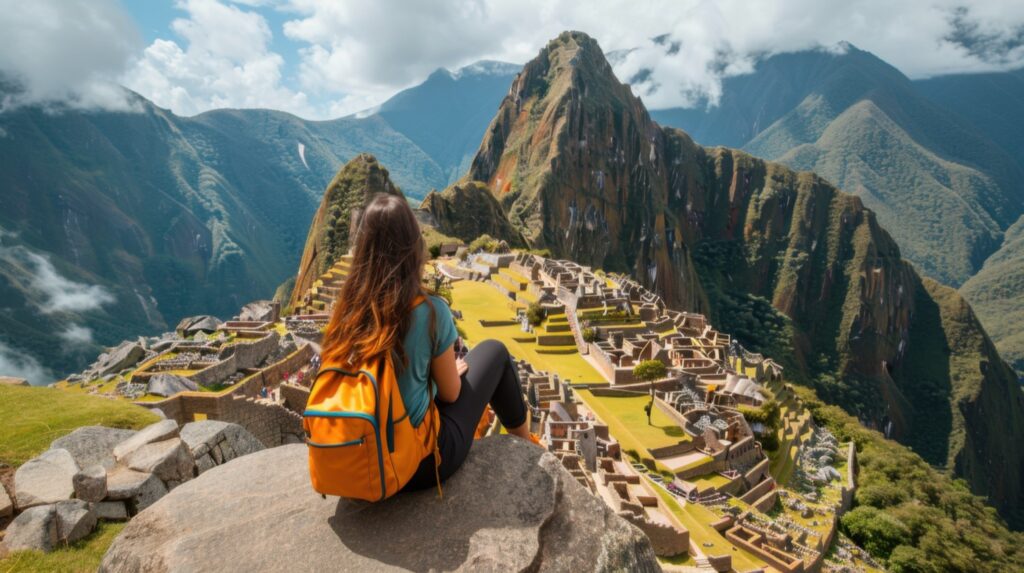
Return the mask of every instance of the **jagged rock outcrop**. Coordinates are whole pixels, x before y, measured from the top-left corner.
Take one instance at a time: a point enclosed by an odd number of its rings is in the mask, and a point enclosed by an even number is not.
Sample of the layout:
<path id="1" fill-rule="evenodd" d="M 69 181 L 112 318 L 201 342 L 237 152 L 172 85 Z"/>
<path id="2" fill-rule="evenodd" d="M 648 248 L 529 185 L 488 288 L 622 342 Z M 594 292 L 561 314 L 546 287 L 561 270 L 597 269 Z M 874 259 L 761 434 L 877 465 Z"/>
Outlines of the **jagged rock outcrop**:
<path id="1" fill-rule="evenodd" d="M 307 569 L 363 571 L 421 570 L 523 571 L 655 571 L 660 570 L 648 539 L 579 485 L 552 454 L 508 436 L 478 440 L 461 470 L 445 483 L 445 498 L 439 499 L 435 490 L 399 495 L 380 503 L 366 504 L 320 498 L 309 486 L 306 446 L 292 445 L 262 451 L 208 472 L 172 492 L 154 506 L 137 516 L 112 544 L 101 565 L 101 571 L 173 571 L 202 569 L 224 571 L 294 571 L 297 563 Z"/>
<path id="2" fill-rule="evenodd" d="M 1024 395 L 965 302 L 956 293 L 924 280 L 900 255 L 900 249 L 859 198 L 843 193 L 821 178 L 725 148 L 702 148 L 680 130 L 662 128 L 652 121 L 640 100 L 615 78 L 597 43 L 583 33 L 566 32 L 548 44 L 518 75 L 487 132 L 463 184 L 483 182 L 530 247 L 551 249 L 551 255 L 614 271 L 627 272 L 674 307 L 708 314 L 719 329 L 733 333 L 748 349 L 763 351 L 785 363 L 788 378 L 815 385 L 819 395 L 848 409 L 868 424 L 907 444 L 932 463 L 952 468 L 1018 526 L 1024 526 Z M 454 231 L 460 218 L 473 219 L 474 211 L 455 204 L 441 216 Z"/>
<path id="3" fill-rule="evenodd" d="M 502 208 L 485 184 L 479 182 L 472 181 L 453 185 L 442 192 L 432 191 L 421 203 L 420 208 L 430 213 L 437 229 L 446 235 L 463 238 L 470 241 L 482 235 L 487 234 L 497 239 L 506 241 L 516 246 L 524 246 L 525 242 L 518 231 L 509 222 Z"/>
<path id="4" fill-rule="evenodd" d="M 327 187 L 322 200 L 314 216 L 300 262 L 299 271 L 292 290 L 290 307 L 297 304 L 316 279 L 349 249 L 353 224 L 364 206 L 375 194 L 384 193 L 402 196 L 401 191 L 390 179 L 388 170 L 383 167 L 373 155 L 363 153 L 350 160 L 337 174 Z"/>

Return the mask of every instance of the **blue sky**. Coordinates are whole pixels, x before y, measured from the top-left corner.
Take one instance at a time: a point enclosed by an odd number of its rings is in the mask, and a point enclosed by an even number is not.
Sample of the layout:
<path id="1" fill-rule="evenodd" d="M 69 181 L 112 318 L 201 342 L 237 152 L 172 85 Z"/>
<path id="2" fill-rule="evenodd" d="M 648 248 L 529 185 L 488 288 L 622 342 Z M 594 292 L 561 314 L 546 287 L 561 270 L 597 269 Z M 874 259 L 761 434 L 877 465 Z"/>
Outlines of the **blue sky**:
<path id="1" fill-rule="evenodd" d="M 177 114 L 190 115 L 221 107 L 280 109 L 310 119 L 333 118 L 371 108 L 402 89 L 420 82 L 439 67 L 454 69 L 484 59 L 522 63 L 533 57 L 545 43 L 565 29 L 582 30 L 596 38 L 605 50 L 631 50 L 614 67 L 620 78 L 636 77 L 643 69 L 646 82 L 634 87 L 652 109 L 716 102 L 723 77 L 749 73 L 763 55 L 809 49 L 836 49 L 846 41 L 875 54 L 914 78 L 950 73 L 1009 69 L 1024 65 L 1024 2 L 985 0 L 695 0 L 371 0 L 0 0 L 0 73 L 17 79 L 25 90 L 0 100 L 0 110 L 21 105 L 58 102 L 81 108 L 127 109 L 132 106 L 118 86 L 125 86 Z M 651 39 L 665 34 L 680 49 L 669 54 Z"/>

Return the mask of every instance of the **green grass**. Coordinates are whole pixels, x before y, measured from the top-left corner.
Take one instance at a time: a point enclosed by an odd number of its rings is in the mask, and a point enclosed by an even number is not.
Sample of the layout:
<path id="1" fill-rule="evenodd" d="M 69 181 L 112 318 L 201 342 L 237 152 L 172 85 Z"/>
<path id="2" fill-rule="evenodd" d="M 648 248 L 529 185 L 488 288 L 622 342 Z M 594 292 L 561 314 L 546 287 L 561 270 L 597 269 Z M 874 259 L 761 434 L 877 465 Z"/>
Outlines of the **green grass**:
<path id="1" fill-rule="evenodd" d="M 141 407 L 122 400 L 116 400 L 47 388 L 0 386 L 0 446 L 0 462 L 16 467 L 47 449 L 53 440 L 69 433 L 79 427 L 89 425 L 101 425 L 111 427 L 137 429 L 160 420 L 156 415 Z"/>
<path id="2" fill-rule="evenodd" d="M 48 554 L 38 551 L 21 551 L 10 554 L 6 559 L 0 560 L 0 573 L 28 572 L 37 573 L 49 572 L 62 573 L 93 572 L 97 570 L 104 555 L 116 537 L 126 525 L 125 523 L 115 523 L 101 522 L 92 534 L 69 547 L 60 548 Z"/>
<path id="3" fill-rule="evenodd" d="M 730 479 L 718 473 L 711 473 L 688 480 L 695 484 L 702 491 L 713 487 L 718 488 L 722 487 L 730 483 Z"/>
<path id="4" fill-rule="evenodd" d="M 737 571 L 748 571 L 766 567 L 765 563 L 749 552 L 733 545 L 713 528 L 711 524 L 721 519 L 706 508 L 698 504 L 687 503 L 681 504 L 669 493 L 660 487 L 654 485 L 654 489 L 662 502 L 690 533 L 691 544 L 696 546 L 704 555 L 722 555 L 728 553 L 732 555 L 733 569 Z M 706 547 L 704 543 L 710 543 L 711 547 Z"/>
<path id="5" fill-rule="evenodd" d="M 526 360 L 538 369 L 556 373 L 563 379 L 568 379 L 574 382 L 604 382 L 603 376 L 592 367 L 578 352 L 570 353 L 541 353 L 541 348 L 534 342 L 523 341 L 524 335 L 519 326 L 483 327 L 478 320 L 506 320 L 514 318 L 514 311 L 509 307 L 512 302 L 492 286 L 474 281 L 459 281 L 452 284 L 453 308 L 462 311 L 465 320 L 459 322 L 459 326 L 464 330 L 466 342 L 471 345 L 486 339 L 496 339 L 502 341 L 513 355 Z"/>
<path id="6" fill-rule="evenodd" d="M 652 422 L 649 426 L 643 407 L 649 400 L 648 396 L 626 397 L 608 397 L 596 396 L 587 390 L 577 390 L 576 395 L 605 423 L 609 426 L 610 433 L 619 441 L 623 450 L 633 450 L 643 457 L 650 458 L 646 449 L 670 446 L 689 439 L 689 435 L 665 414 L 655 407 L 652 412 Z"/>

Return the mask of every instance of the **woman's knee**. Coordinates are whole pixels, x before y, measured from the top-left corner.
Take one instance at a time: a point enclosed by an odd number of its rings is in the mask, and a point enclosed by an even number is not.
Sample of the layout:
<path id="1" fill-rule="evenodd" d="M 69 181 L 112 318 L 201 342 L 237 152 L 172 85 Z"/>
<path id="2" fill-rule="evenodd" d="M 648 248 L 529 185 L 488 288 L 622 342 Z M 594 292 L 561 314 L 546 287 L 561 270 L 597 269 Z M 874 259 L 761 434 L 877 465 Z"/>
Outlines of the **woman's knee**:
<path id="1" fill-rule="evenodd" d="M 472 351 L 477 352 L 481 355 L 486 356 L 492 359 L 503 360 L 509 359 L 510 355 L 508 350 L 503 342 L 493 339 L 489 339 L 481 342 L 474 347 Z"/>

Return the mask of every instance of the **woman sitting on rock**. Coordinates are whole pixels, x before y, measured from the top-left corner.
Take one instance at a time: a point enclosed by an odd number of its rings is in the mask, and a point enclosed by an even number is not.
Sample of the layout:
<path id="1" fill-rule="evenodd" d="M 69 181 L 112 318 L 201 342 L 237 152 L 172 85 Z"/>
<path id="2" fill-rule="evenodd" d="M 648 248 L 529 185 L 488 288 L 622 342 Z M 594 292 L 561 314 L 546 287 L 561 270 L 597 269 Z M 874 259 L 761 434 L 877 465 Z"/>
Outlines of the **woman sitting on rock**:
<path id="1" fill-rule="evenodd" d="M 456 358 L 453 346 L 458 336 L 451 311 L 443 299 L 425 294 L 422 277 L 427 257 L 427 249 L 414 213 L 403 197 L 383 194 L 376 196 L 363 211 L 356 235 L 350 272 L 340 292 L 323 341 L 323 373 L 328 366 L 365 364 L 383 353 L 390 353 L 401 399 L 413 429 L 440 419 L 435 432 L 439 464 L 432 453 L 422 458 L 412 477 L 399 476 L 396 485 L 404 491 L 428 488 L 454 474 L 466 458 L 474 439 L 474 432 L 489 403 L 509 434 L 535 442 L 527 427 L 528 416 L 515 366 L 504 344 L 493 339 L 479 343 L 462 359 Z M 402 433 L 396 434 L 396 446 L 402 448 Z M 389 488 L 384 497 L 398 490 Z"/>

